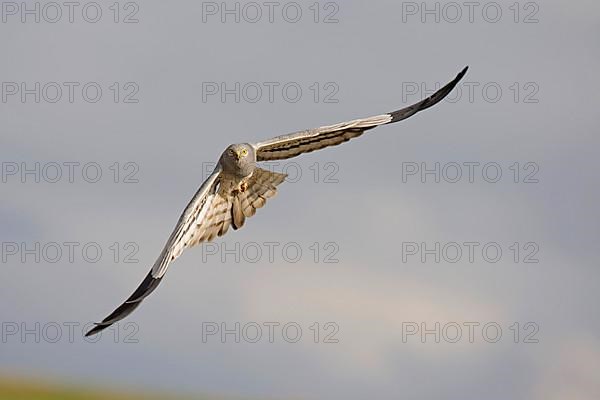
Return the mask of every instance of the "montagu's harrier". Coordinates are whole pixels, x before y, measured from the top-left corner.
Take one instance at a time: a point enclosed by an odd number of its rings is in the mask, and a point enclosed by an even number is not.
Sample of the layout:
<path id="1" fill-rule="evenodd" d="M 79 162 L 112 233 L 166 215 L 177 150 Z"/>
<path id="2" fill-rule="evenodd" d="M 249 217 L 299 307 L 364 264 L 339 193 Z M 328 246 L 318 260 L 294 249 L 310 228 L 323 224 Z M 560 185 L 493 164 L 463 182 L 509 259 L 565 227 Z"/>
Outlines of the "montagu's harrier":
<path id="1" fill-rule="evenodd" d="M 132 295 L 112 313 L 88 332 L 86 337 L 99 332 L 127 316 L 139 306 L 144 298 L 154 291 L 162 279 L 170 264 L 181 255 L 184 250 L 202 242 L 209 241 L 226 233 L 230 226 L 234 229 L 239 229 L 244 225 L 245 219 L 254 215 L 257 209 L 263 207 L 268 199 L 276 194 L 276 187 L 284 181 L 285 175 L 259 168 L 256 162 L 286 159 L 305 153 L 340 144 L 361 135 L 366 131 L 378 126 L 401 121 L 436 104 L 446 97 L 467 72 L 468 66 L 458 74 L 455 79 L 429 97 L 415 104 L 394 112 L 280 136 L 256 144 L 244 143 L 231 145 L 223 152 L 214 171 L 202 185 L 184 210 L 166 244 L 149 273 Z"/>

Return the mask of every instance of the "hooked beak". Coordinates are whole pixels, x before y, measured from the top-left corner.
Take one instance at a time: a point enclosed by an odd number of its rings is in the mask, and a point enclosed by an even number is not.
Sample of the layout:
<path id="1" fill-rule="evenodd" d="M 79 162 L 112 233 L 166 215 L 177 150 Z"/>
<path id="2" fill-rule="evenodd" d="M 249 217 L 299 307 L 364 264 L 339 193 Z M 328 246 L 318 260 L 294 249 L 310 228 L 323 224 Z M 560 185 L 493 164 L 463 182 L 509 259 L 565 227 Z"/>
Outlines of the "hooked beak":
<path id="1" fill-rule="evenodd" d="M 236 159 L 238 162 L 241 158 L 241 154 L 240 151 L 236 151 L 234 152 L 235 154 Z"/>

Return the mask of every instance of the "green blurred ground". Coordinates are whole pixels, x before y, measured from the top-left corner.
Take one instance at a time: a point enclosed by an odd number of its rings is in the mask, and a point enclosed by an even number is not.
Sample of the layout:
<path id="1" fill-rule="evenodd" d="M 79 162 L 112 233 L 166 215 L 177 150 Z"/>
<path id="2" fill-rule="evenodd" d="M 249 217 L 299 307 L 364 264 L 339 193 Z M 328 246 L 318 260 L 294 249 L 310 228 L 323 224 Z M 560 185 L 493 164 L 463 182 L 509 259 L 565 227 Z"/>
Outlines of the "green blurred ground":
<path id="1" fill-rule="evenodd" d="M 182 400 L 225 400 L 221 397 L 177 397 L 166 393 L 161 395 L 155 395 L 131 392 L 106 391 L 81 387 L 75 387 L 59 385 L 33 380 L 18 378 L 0 376 L 0 400 L 140 400 L 144 399 L 153 400 L 165 399 Z"/>

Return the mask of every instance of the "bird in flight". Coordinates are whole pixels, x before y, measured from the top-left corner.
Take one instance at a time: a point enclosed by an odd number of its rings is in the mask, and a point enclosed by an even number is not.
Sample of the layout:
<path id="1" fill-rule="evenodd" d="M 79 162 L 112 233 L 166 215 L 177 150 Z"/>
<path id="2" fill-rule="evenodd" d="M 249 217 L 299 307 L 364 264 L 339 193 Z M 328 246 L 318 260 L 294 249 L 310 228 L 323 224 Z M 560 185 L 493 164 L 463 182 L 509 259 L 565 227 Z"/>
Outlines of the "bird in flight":
<path id="1" fill-rule="evenodd" d="M 286 159 L 327 147 L 338 145 L 361 135 L 366 131 L 378 126 L 397 122 L 407 118 L 438 103 L 447 96 L 468 71 L 466 66 L 453 80 L 430 96 L 408 107 L 389 113 L 280 136 L 256 144 L 246 143 L 230 145 L 222 154 L 213 172 L 201 186 L 184 210 L 166 244 L 149 273 L 131 296 L 120 306 L 101 322 L 96 324 L 85 336 L 96 334 L 132 313 L 150 293 L 154 291 L 161 281 L 171 263 L 181 255 L 184 250 L 203 242 L 212 241 L 215 237 L 224 235 L 231 226 L 235 231 L 243 226 L 246 219 L 254 215 L 257 209 L 263 207 L 268 199 L 276 194 L 277 186 L 285 180 L 286 175 L 265 170 L 257 166 L 257 162 Z"/>

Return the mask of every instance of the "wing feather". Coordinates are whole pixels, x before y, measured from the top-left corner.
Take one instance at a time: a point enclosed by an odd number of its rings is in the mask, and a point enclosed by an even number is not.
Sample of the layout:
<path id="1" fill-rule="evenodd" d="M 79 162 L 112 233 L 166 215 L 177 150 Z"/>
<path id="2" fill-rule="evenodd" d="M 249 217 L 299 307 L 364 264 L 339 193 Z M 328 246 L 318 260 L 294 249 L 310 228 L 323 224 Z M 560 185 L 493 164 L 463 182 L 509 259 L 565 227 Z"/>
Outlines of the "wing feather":
<path id="1" fill-rule="evenodd" d="M 153 292 L 161 281 L 170 263 L 180 256 L 183 250 L 198 243 L 194 238 L 204 236 L 203 232 L 198 232 L 198 227 L 208 214 L 212 214 L 212 208 L 218 195 L 217 191 L 222 167 L 218 166 L 211 175 L 201 186 L 185 209 L 161 253 L 150 271 L 142 282 L 130 297 L 120 306 L 101 322 L 87 332 L 85 336 L 90 336 L 99 332 L 132 313 L 149 294 Z"/>
<path id="2" fill-rule="evenodd" d="M 407 118 L 438 103 L 450 93 L 467 72 L 467 66 L 450 82 L 432 95 L 415 104 L 396 111 L 381 115 L 356 120 L 280 136 L 255 145 L 258 161 L 264 161 L 286 159 L 327 147 L 338 145 L 361 135 L 366 131 L 381 125 L 397 122 Z"/>
<path id="3" fill-rule="evenodd" d="M 245 192 L 232 195 L 220 186 L 221 170 L 219 166 L 201 187 L 185 209 L 163 250 L 149 273 L 131 296 L 111 314 L 85 334 L 89 336 L 99 332 L 132 313 L 150 293 L 154 291 L 164 276 L 169 265 L 187 249 L 206 241 L 212 241 L 215 237 L 224 235 L 232 224 L 235 229 L 241 228 L 244 224 L 246 218 L 254 215 L 256 209 L 264 206 L 266 199 L 273 196 L 276 192 L 276 186 L 283 182 L 286 175 L 268 171 L 257 168 L 248 182 L 248 188 Z"/>

